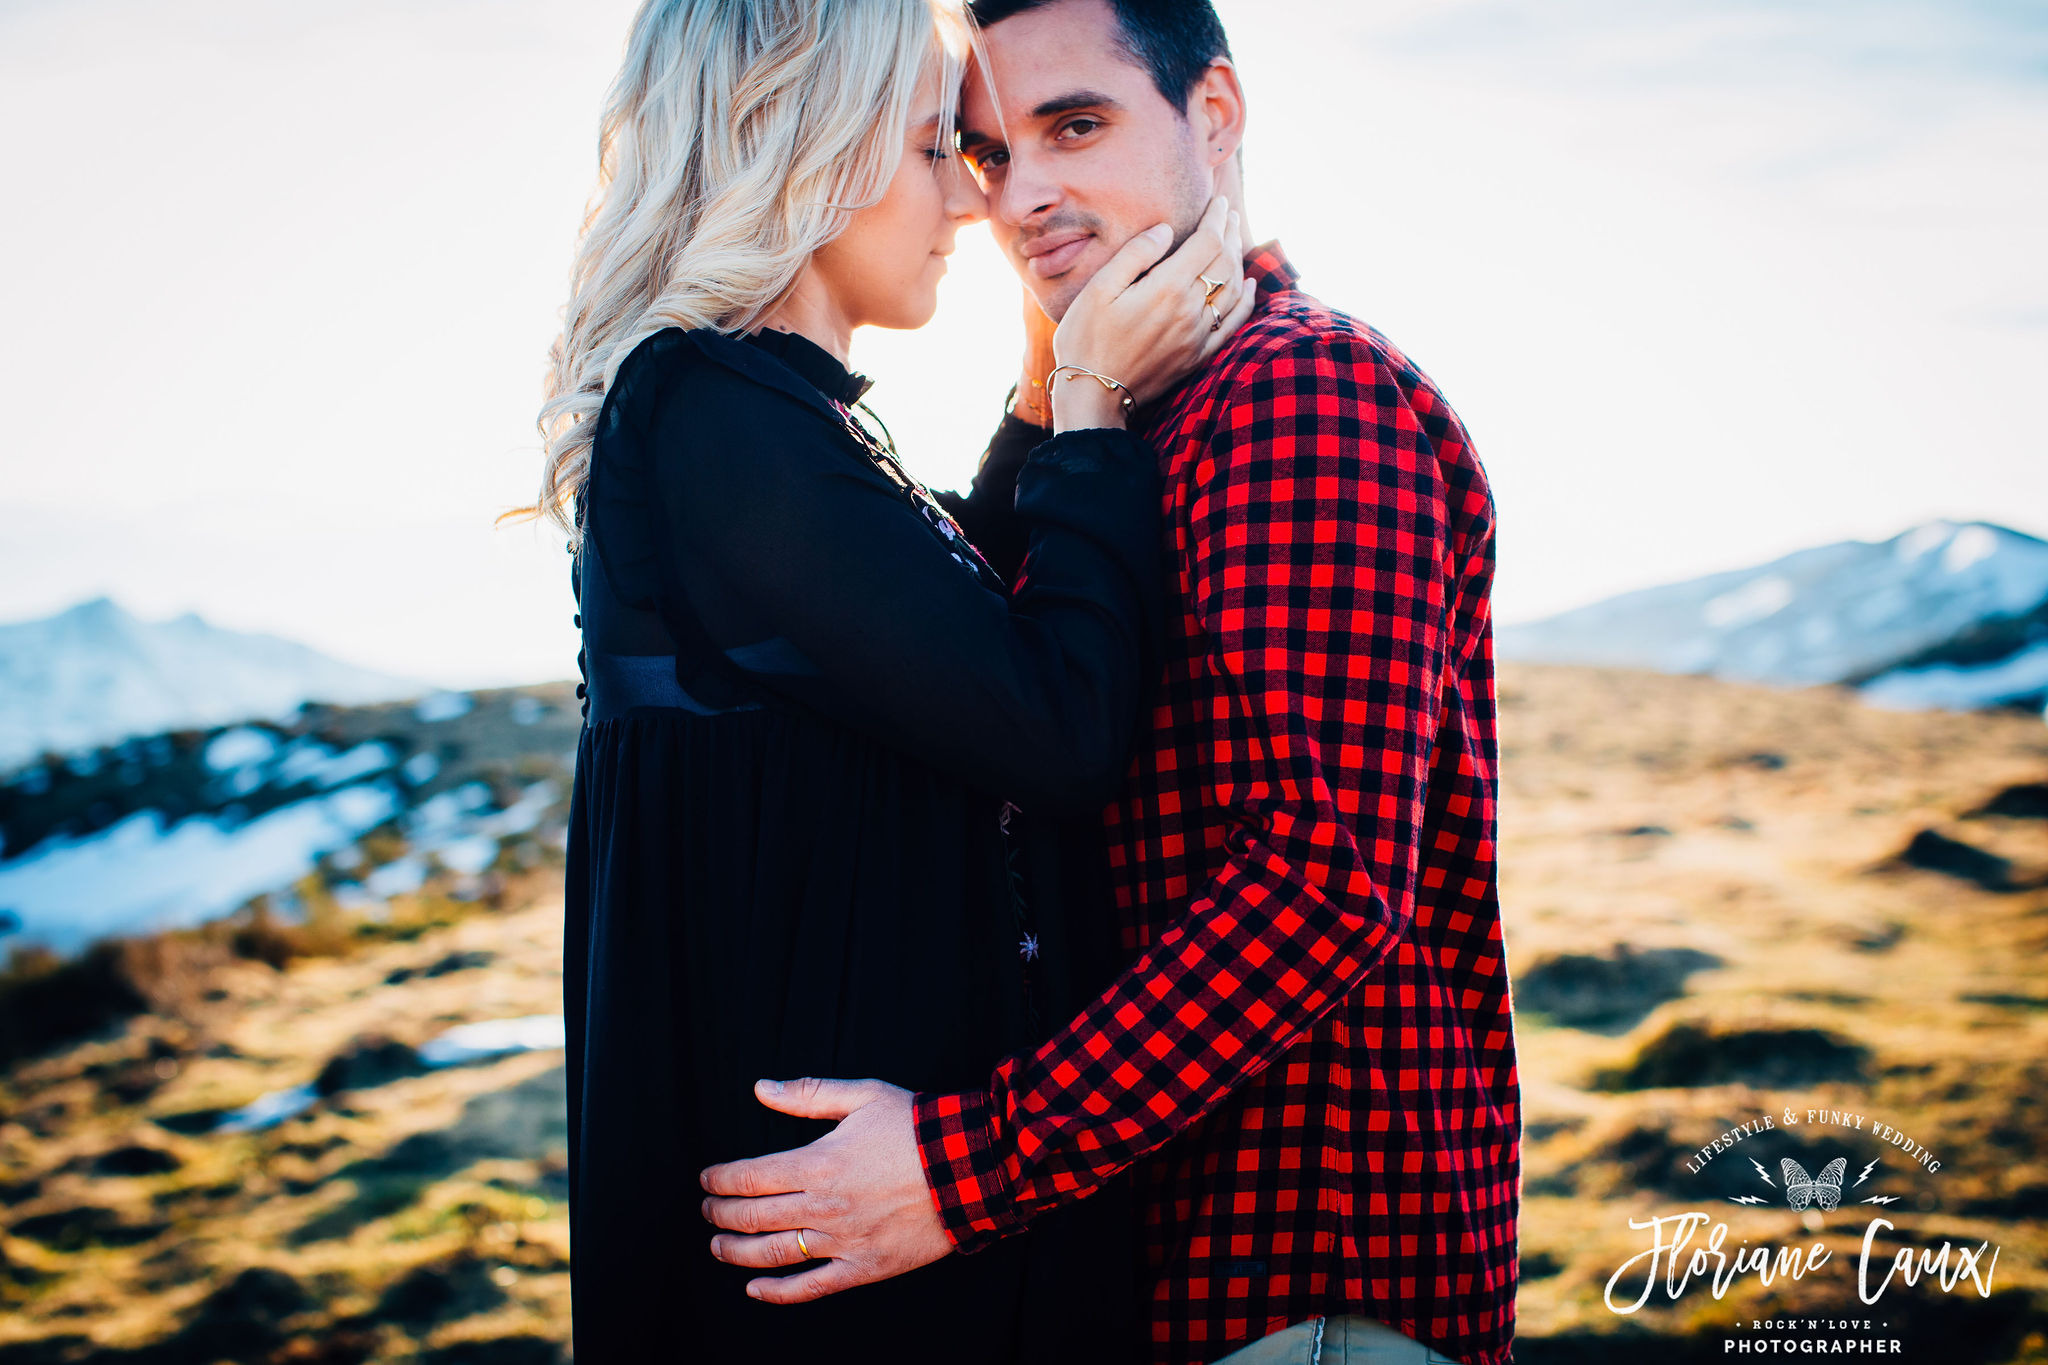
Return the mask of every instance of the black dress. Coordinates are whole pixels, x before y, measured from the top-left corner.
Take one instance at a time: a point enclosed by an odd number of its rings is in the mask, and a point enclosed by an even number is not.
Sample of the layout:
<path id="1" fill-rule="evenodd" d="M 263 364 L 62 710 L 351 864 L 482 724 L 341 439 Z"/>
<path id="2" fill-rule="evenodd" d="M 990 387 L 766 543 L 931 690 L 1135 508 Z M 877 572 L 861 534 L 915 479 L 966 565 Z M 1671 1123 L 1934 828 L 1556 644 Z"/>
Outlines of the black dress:
<path id="1" fill-rule="evenodd" d="M 1141 1358 L 1136 1214 L 1127 1178 L 982 1251 L 802 1305 L 766 1305 L 743 1292 L 760 1271 L 714 1260 L 697 1177 L 704 1165 L 804 1146 L 833 1125 L 772 1112 L 753 1097 L 757 1077 L 878 1077 L 915 1091 L 978 1087 L 1005 1053 L 1040 1042 L 1115 976 L 1122 959 L 1098 868 L 1076 865 L 1125 766 L 1164 608 L 1155 460 L 1124 431 L 1043 432 L 1007 421 L 984 462 L 1033 537 L 1016 595 L 943 516 L 886 469 L 846 408 L 867 386 L 820 348 L 788 332 L 738 337 L 668 328 L 636 346 L 608 391 L 579 508 L 586 543 L 576 562 L 585 722 L 578 746 L 567 852 L 564 993 L 568 1032 L 573 1328 L 578 1365 L 687 1361 L 1114 1362 Z"/>

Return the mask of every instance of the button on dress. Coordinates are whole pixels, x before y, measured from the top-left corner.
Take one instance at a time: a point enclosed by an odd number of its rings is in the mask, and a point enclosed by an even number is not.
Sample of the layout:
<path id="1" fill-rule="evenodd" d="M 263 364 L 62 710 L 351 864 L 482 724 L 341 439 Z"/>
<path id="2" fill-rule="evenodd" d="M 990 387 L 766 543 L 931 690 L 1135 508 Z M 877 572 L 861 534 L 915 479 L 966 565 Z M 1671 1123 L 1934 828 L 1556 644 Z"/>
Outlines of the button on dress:
<path id="1" fill-rule="evenodd" d="M 743 1292 L 760 1271 L 714 1260 L 697 1174 L 705 1165 L 801 1147 L 834 1126 L 769 1110 L 752 1093 L 756 1078 L 876 1077 L 916 1091 L 980 1086 L 1004 1054 L 1037 1045 L 1116 976 L 1122 959 L 1090 832 L 1126 767 L 1165 614 L 1154 457 L 1123 430 L 1082 430 L 1028 443 L 1016 476 L 1015 513 L 1031 537 L 1012 586 L 851 412 L 868 383 L 801 336 L 667 328 L 636 345 L 608 389 L 578 510 L 585 537 L 574 562 L 583 704 L 567 848 L 564 992 L 568 1032 L 573 1328 L 578 1365 L 678 1361 L 1112 1362 L 1141 1356 L 1137 1217 L 1127 1177 L 985 1249 L 802 1305 L 766 1305 Z"/>

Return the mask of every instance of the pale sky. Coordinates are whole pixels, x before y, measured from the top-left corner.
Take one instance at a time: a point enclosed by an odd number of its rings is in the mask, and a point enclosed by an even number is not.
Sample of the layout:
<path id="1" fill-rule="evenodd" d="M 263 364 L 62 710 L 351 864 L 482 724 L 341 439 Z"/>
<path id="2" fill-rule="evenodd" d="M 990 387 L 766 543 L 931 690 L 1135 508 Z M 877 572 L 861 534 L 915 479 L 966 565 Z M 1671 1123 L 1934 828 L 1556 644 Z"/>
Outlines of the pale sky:
<path id="1" fill-rule="evenodd" d="M 1378 328 L 1436 380 L 1468 426 L 1501 510 L 1496 614 L 1508 622 L 1845 537 L 1881 538 L 1929 517 L 1981 518 L 2048 535 L 2048 456 L 2041 413 L 2048 339 L 2048 20 L 2030 0 L 1341 0 L 1221 0 L 1250 102 L 1246 207 L 1255 236 L 1281 238 L 1311 291 Z M 562 536 L 491 519 L 532 494 L 540 466 L 533 419 L 582 206 L 594 182 L 596 118 L 634 7 L 625 0 L 393 0 L 314 6 L 263 0 L 0 0 L 0 400 L 10 426 L 0 493 L 0 621 L 38 616 L 104 592 L 148 620 L 193 610 L 219 625 L 294 637 L 349 661 L 459 687 L 573 677 L 576 645 Z M 936 486 L 964 484 L 1015 369 L 1017 285 L 978 229 L 955 256 L 937 320 L 920 333 L 860 333 L 854 357 L 912 467 Z"/>

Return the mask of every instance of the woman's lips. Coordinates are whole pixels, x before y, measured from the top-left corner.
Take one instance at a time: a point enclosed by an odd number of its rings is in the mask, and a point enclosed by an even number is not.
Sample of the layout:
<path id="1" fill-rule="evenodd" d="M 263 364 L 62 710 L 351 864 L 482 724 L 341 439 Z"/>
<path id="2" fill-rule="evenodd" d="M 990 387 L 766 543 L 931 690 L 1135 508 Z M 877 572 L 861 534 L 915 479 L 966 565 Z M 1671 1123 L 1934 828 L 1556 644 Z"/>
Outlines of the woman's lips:
<path id="1" fill-rule="evenodd" d="M 1091 235 L 1083 234 L 1039 254 L 1029 255 L 1028 265 L 1033 274 L 1042 279 L 1051 278 L 1063 273 L 1074 265 L 1092 239 Z"/>

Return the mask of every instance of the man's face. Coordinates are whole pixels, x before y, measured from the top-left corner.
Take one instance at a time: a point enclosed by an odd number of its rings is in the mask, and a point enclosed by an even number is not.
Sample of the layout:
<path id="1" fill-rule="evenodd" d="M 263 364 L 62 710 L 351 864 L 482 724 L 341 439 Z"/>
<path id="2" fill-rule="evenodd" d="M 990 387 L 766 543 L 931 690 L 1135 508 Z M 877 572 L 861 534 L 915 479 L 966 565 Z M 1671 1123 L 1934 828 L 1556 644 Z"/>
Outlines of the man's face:
<path id="1" fill-rule="evenodd" d="M 1061 0 L 995 23 L 984 32 L 1002 119 L 984 73 L 972 63 L 961 98 L 962 147 L 988 195 L 991 232 L 1048 316 L 1059 320 L 1095 272 L 1131 237 L 1162 221 L 1173 225 L 1176 245 L 1197 226 L 1215 185 L 1202 136 L 1156 89 L 1148 72 L 1122 51 L 1114 11 L 1102 0 Z"/>

